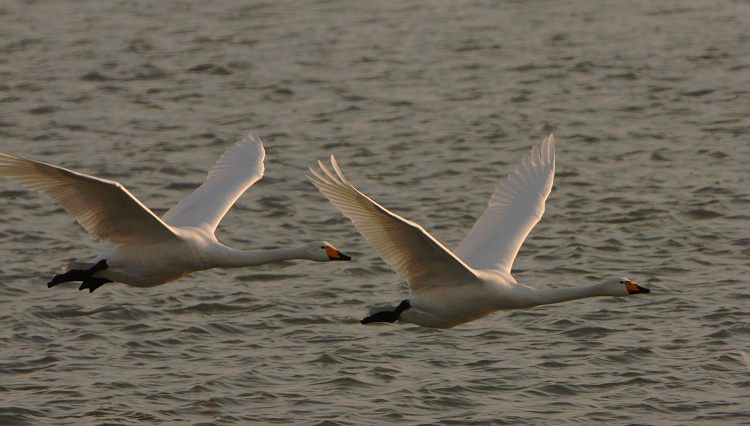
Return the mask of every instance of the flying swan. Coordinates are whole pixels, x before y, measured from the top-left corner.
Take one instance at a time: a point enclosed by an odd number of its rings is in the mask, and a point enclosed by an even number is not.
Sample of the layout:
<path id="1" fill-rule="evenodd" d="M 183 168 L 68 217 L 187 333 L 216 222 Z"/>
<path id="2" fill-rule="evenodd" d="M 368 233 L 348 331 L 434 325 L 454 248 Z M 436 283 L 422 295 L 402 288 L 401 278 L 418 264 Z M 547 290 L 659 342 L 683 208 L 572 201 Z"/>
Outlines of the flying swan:
<path id="1" fill-rule="evenodd" d="M 68 265 L 69 271 L 55 276 L 48 284 L 48 288 L 64 282 L 82 281 L 79 290 L 88 289 L 92 292 L 105 283 L 118 282 L 138 287 L 153 287 L 173 281 L 197 271 L 220 267 L 244 267 L 291 259 L 306 259 L 320 262 L 351 259 L 325 241 L 313 242 L 298 248 L 252 251 L 236 250 L 221 244 L 214 235 L 215 229 L 228 210 L 240 196 L 263 175 L 265 151 L 258 136 L 252 131 L 248 136 L 228 149 L 212 168 L 203 184 L 193 193 L 173 207 L 160 219 L 118 182 L 79 173 L 60 167 L 0 152 L 0 174 L 22 185 L 45 194 L 59 203 L 94 237 L 114 243 L 114 247 L 89 262 L 78 262 Z"/>
<path id="2" fill-rule="evenodd" d="M 392 213 L 360 192 L 346 179 L 333 156 L 330 160 L 335 174 L 319 161 L 322 173 L 311 168 L 314 177 L 308 176 L 315 186 L 349 219 L 380 255 L 409 284 L 410 296 L 392 310 L 376 312 L 363 319 L 362 323 L 403 321 L 431 328 L 450 328 L 485 316 L 498 310 L 524 308 L 595 296 L 624 296 L 651 291 L 626 278 L 611 278 L 599 284 L 572 288 L 538 289 L 519 284 L 510 274 L 513 261 L 523 241 L 544 212 L 545 201 L 552 188 L 555 166 L 554 140 L 551 134 L 541 143 L 541 148 L 533 147 L 530 154 L 498 185 L 489 201 L 489 206 L 466 237 L 452 253 L 418 224 Z"/>

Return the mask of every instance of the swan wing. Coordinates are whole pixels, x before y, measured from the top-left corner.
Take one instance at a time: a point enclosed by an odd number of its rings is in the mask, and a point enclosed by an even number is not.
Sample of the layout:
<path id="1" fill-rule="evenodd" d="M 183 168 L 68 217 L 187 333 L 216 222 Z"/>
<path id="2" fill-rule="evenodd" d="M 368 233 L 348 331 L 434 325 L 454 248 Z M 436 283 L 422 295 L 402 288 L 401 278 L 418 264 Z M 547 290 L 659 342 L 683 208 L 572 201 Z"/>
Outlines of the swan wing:
<path id="1" fill-rule="evenodd" d="M 477 269 L 491 269 L 503 271 L 509 274 L 514 260 L 523 242 L 531 230 L 541 218 L 545 209 L 545 201 L 551 191 L 555 169 L 554 135 L 550 134 L 542 143 L 540 148 L 534 146 L 529 154 L 524 156 L 521 163 L 498 185 L 490 199 L 486 209 L 467 236 L 459 245 L 453 253 L 471 267 Z"/>
<path id="2" fill-rule="evenodd" d="M 319 161 L 322 173 L 311 168 L 314 177 L 307 176 L 312 182 L 344 215 L 350 219 L 361 234 L 368 240 L 385 262 L 389 264 L 400 276 L 406 280 L 413 292 L 418 292 L 434 286 L 459 285 L 475 283 L 479 280 L 471 269 L 419 225 L 393 213 L 378 204 L 360 192 L 345 178 L 333 155 L 331 161 L 335 174 Z"/>
<path id="3" fill-rule="evenodd" d="M 179 238 L 168 226 L 118 182 L 99 178 L 52 165 L 0 152 L 0 174 L 22 185 L 47 195 L 56 201 L 75 218 L 94 237 L 116 243 L 145 242 L 161 242 Z"/>
<path id="4" fill-rule="evenodd" d="M 228 149 L 218 160 L 209 172 L 205 182 L 190 195 L 171 208 L 162 218 L 169 225 L 179 227 L 187 226 L 200 228 L 213 233 L 221 220 L 230 208 L 236 201 L 249 187 L 263 176 L 265 152 L 261 140 L 253 131 L 249 135 Z"/>

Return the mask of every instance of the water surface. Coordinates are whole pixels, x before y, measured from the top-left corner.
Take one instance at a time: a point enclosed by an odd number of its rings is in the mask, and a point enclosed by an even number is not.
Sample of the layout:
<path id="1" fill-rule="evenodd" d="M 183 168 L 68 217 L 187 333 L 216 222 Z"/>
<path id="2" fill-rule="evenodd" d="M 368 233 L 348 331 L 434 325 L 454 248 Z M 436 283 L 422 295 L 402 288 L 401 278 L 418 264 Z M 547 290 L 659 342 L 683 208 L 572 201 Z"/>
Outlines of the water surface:
<path id="1" fill-rule="evenodd" d="M 586 2 L 582 1 L 476 2 L 213 1 L 209 2 L 8 1 L 0 5 L 0 131 L 2 150 L 121 182 L 159 214 L 187 195 L 226 148 L 250 129 L 258 132 L 267 147 L 266 175 L 231 210 L 218 230 L 219 239 L 236 248 L 277 248 L 326 238 L 356 260 L 346 263 L 287 262 L 248 269 L 206 271 L 152 290 L 109 284 L 89 295 L 68 284 L 49 289 L 44 285 L 66 261 L 91 258 L 109 245 L 95 241 L 51 200 L 5 181 L 0 182 L 0 424 L 567 424 L 735 424 L 747 422 L 750 375 L 738 351 L 750 348 L 748 265 L 750 250 L 748 179 L 750 88 L 750 6 L 740 1 Z M 544 218 L 532 232 L 514 265 L 514 277 L 532 286 L 574 286 L 625 275 L 654 290 L 650 295 L 618 299 L 602 298 L 496 314 L 451 330 L 432 330 L 404 324 L 360 326 L 369 306 L 398 303 L 408 290 L 359 234 L 303 177 L 308 167 L 334 152 L 354 185 L 395 212 L 422 224 L 448 247 L 455 247 L 475 222 L 498 180 L 551 131 L 557 139 L 557 175 Z"/>

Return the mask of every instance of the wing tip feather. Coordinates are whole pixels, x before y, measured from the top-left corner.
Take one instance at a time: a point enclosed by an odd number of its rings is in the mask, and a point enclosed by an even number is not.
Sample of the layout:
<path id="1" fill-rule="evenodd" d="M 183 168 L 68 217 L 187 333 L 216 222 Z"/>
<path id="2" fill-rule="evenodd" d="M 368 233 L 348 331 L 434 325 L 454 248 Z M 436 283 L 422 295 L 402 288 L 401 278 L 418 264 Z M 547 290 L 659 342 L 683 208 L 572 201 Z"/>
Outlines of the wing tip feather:
<path id="1" fill-rule="evenodd" d="M 555 157 L 555 145 L 554 136 L 551 132 L 542 142 L 541 148 L 543 157 L 541 158 L 547 163 L 551 163 L 554 167 Z"/>
<path id="2" fill-rule="evenodd" d="M 258 149 L 262 162 L 265 158 L 265 149 L 263 144 L 258 134 L 254 131 L 249 131 L 247 135 L 235 144 L 236 146 L 240 146 L 244 145 Z"/>

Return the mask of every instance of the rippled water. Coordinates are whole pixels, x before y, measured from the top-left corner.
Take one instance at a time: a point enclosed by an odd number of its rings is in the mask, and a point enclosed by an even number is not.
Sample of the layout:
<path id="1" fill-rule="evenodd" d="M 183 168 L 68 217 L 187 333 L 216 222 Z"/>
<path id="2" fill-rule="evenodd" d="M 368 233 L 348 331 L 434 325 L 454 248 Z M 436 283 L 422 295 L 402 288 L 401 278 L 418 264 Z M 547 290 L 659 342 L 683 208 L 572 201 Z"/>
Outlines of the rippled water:
<path id="1" fill-rule="evenodd" d="M 274 248 L 326 238 L 356 260 L 348 263 L 287 262 L 248 269 L 207 271 L 158 288 L 140 289 L 110 284 L 89 295 L 65 284 L 49 290 L 44 284 L 68 260 L 89 258 L 109 246 L 93 240 L 56 203 L 4 180 L 0 186 L 0 422 L 4 424 L 490 424 L 737 424 L 749 421 L 750 375 L 738 352 L 750 348 L 748 260 L 750 253 L 748 160 L 750 156 L 750 6 L 746 1 L 558 2 L 243 1 L 159 2 L 8 0 L 0 4 L 0 149 L 119 181 L 160 214 L 197 186 L 220 153 L 249 130 L 257 130 L 268 148 L 266 175 L 231 210 L 217 232 L 221 240 L 237 248 Z M 396 212 L 421 223 L 446 245 L 454 248 L 471 227 L 498 180 L 550 131 L 556 133 L 558 170 L 546 214 L 520 252 L 513 271 L 519 281 L 537 286 L 571 286 L 623 274 L 653 289 L 650 295 L 619 299 L 599 298 L 497 314 L 443 332 L 403 324 L 362 327 L 358 322 L 370 306 L 396 303 L 407 289 L 348 222 L 303 177 L 308 166 L 334 152 L 354 185 Z"/>

